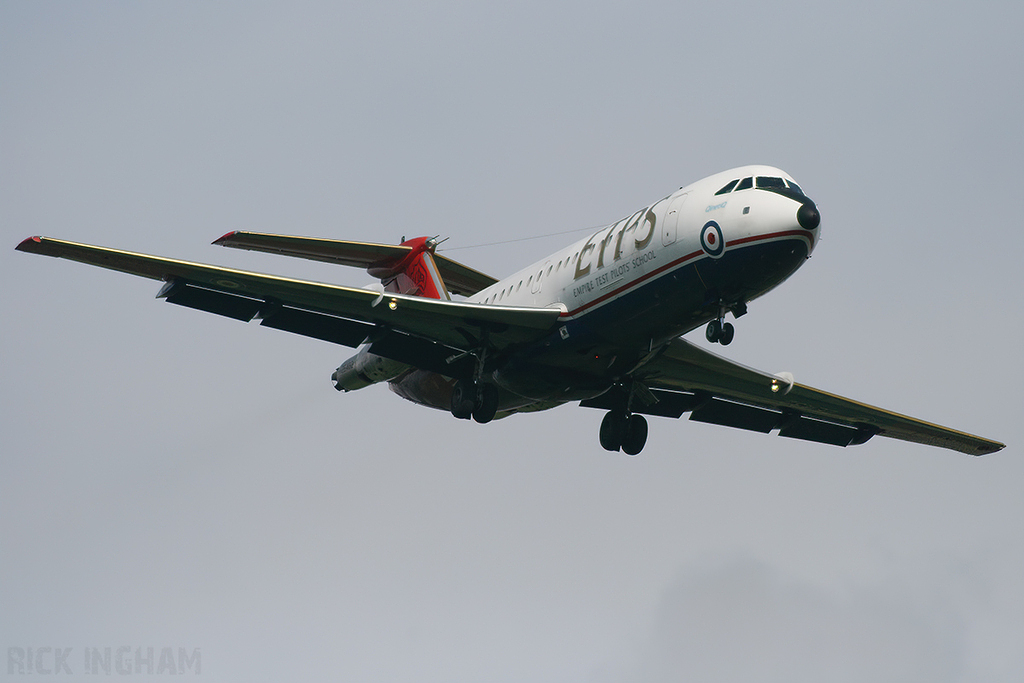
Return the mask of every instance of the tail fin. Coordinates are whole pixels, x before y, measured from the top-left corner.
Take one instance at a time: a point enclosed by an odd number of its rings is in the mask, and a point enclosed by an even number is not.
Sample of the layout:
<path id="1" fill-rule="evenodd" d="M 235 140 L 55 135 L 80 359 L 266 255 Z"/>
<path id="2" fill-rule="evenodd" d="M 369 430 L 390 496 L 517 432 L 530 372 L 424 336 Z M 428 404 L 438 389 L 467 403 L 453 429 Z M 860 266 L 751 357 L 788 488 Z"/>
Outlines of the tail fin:
<path id="1" fill-rule="evenodd" d="M 403 242 L 401 246 L 408 247 L 412 250 L 399 260 L 382 266 L 369 268 L 367 272 L 383 281 L 386 291 L 449 301 L 451 297 L 434 261 L 433 252 L 437 245 L 436 240 L 424 237 L 418 237 Z"/>

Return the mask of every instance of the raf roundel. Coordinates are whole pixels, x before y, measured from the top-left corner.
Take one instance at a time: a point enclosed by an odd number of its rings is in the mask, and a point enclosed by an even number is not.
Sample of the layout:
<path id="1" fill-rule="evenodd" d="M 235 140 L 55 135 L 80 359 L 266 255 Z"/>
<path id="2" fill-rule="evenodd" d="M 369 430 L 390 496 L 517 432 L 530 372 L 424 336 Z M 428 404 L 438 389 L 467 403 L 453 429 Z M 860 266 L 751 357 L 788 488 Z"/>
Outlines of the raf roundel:
<path id="1" fill-rule="evenodd" d="M 709 221 L 703 227 L 700 235 L 700 239 L 702 248 L 707 254 L 713 258 L 718 258 L 723 255 L 725 248 L 725 241 L 720 226 L 714 221 Z"/>

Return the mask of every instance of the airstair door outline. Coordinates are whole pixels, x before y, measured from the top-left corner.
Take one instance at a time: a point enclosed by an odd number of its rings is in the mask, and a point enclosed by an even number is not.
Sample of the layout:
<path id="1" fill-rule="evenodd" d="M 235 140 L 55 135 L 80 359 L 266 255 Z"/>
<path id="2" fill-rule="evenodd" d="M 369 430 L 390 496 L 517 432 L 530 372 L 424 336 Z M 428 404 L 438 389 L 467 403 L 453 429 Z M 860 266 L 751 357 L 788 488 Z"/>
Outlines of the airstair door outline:
<path id="1" fill-rule="evenodd" d="M 665 246 L 671 245 L 676 241 L 678 233 L 679 219 L 681 213 L 681 209 L 687 198 L 688 194 L 684 193 L 672 199 L 666 211 L 662 229 L 662 244 Z"/>

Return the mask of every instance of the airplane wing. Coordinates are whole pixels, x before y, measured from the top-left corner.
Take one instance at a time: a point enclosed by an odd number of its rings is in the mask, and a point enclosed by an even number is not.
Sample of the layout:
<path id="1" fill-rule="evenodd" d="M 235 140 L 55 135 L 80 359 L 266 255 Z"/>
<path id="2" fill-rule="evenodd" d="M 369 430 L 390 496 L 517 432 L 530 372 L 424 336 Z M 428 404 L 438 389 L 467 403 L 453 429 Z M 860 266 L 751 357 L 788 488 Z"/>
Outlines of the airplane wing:
<path id="1" fill-rule="evenodd" d="M 293 256 L 326 262 L 369 269 L 383 269 L 407 256 L 413 249 L 408 246 L 370 243 L 236 231 L 229 233 L 213 242 L 217 245 L 234 248 Z M 439 272 L 449 291 L 456 294 L 471 295 L 497 282 L 497 280 L 449 258 L 434 253 L 433 258 Z"/>
<path id="2" fill-rule="evenodd" d="M 672 341 L 662 353 L 634 373 L 634 377 L 652 390 L 652 395 L 659 400 L 646 408 L 634 406 L 634 411 L 678 417 L 691 410 L 690 419 L 768 433 L 776 429 L 784 436 L 844 446 L 862 443 L 876 435 L 950 449 L 973 455 L 982 455 L 1002 450 L 1004 444 L 912 418 L 792 382 L 792 378 L 773 375 L 749 368 L 707 351 L 681 338 Z"/>
<path id="3" fill-rule="evenodd" d="M 552 331 L 562 310 L 555 308 L 508 307 L 437 300 L 394 293 L 366 290 L 218 267 L 42 237 L 30 237 L 19 244 L 17 250 L 68 259 L 165 282 L 158 296 L 174 303 L 246 321 L 259 317 L 263 325 L 354 347 L 368 338 L 388 337 L 373 352 L 417 365 L 412 359 L 431 358 L 433 368 L 443 367 L 452 350 L 475 349 L 485 335 L 489 348 L 498 349 L 539 339 Z"/>

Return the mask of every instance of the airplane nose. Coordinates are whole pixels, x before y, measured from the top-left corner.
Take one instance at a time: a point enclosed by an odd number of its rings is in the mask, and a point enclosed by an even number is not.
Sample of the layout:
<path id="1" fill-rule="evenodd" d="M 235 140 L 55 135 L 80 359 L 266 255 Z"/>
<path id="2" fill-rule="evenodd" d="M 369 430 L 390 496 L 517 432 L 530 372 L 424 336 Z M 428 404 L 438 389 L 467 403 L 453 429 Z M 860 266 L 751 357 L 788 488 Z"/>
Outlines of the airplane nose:
<path id="1" fill-rule="evenodd" d="M 808 230 L 812 230 L 818 227 L 820 223 L 820 214 L 813 202 L 808 199 L 801 206 L 797 213 L 797 220 L 800 226 Z"/>

